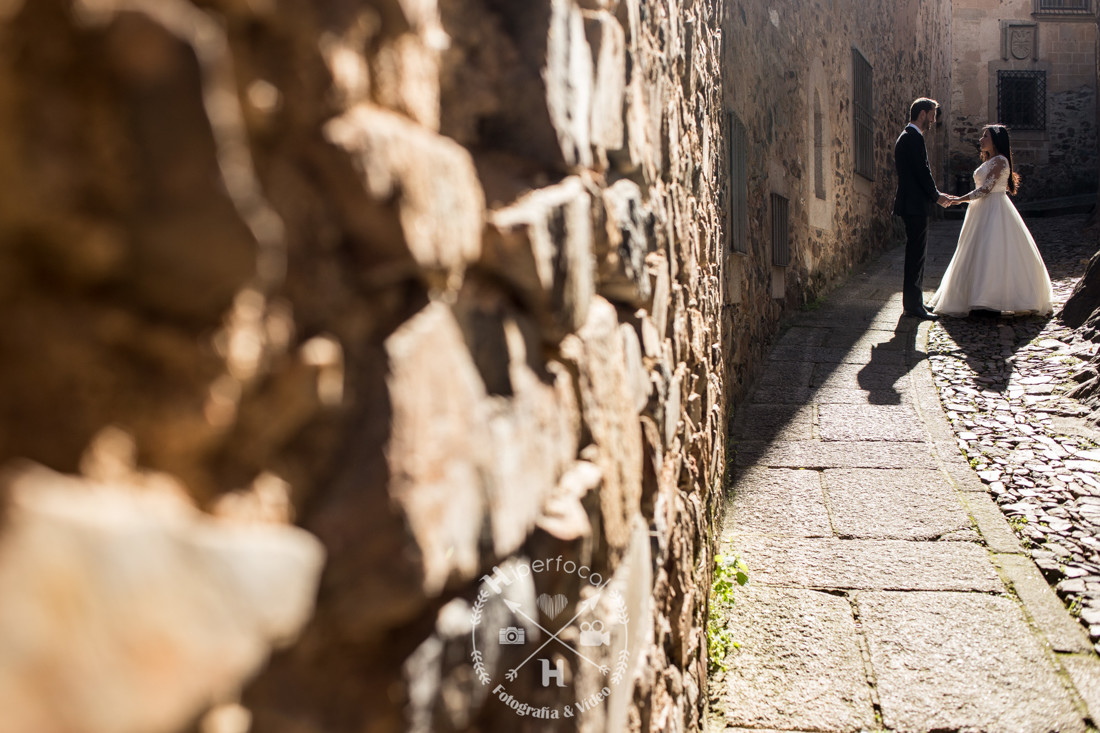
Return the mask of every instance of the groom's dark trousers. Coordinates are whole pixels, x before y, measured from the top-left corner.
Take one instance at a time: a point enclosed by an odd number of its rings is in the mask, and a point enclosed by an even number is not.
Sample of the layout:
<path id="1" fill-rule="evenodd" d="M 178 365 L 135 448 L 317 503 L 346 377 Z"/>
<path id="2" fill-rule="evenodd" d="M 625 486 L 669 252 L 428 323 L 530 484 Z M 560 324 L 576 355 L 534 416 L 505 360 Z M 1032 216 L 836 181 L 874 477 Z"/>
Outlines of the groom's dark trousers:
<path id="1" fill-rule="evenodd" d="M 925 310 L 923 299 L 923 280 L 926 258 L 928 223 L 928 215 L 915 216 L 906 215 L 901 217 L 905 225 L 906 235 L 906 244 L 902 292 L 904 312 L 912 314 L 920 313 Z"/>
<path id="2" fill-rule="evenodd" d="M 906 252 L 902 291 L 904 311 L 909 314 L 919 314 L 925 311 L 923 300 L 923 278 L 926 255 L 928 222 L 929 211 L 940 195 L 931 173 L 923 136 L 914 126 L 907 126 L 895 143 L 894 153 L 898 184 L 894 202 L 893 213 L 901 217 L 906 227 Z"/>

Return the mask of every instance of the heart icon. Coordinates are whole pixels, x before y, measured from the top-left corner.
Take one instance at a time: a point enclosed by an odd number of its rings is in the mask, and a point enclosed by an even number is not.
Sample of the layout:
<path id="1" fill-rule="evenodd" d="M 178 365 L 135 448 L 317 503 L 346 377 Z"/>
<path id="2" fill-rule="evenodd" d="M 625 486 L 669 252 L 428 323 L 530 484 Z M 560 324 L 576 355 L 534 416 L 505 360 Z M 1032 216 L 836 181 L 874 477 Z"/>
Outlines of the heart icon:
<path id="1" fill-rule="evenodd" d="M 540 594 L 537 599 L 537 604 L 540 610 L 549 618 L 553 618 L 560 614 L 567 604 L 568 600 L 563 594 L 559 594 L 552 596 L 545 594 Z"/>

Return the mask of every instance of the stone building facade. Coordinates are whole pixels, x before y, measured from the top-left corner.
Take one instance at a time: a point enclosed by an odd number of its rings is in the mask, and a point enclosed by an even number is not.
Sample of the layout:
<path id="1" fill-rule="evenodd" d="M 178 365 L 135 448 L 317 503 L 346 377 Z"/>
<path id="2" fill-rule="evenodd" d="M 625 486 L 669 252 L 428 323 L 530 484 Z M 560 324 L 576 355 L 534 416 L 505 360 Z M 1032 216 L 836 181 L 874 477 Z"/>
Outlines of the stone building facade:
<path id="1" fill-rule="evenodd" d="M 730 368 L 729 389 L 733 396 L 756 375 L 751 371 L 785 313 L 817 298 L 867 256 L 900 240 L 890 213 L 896 181 L 893 166 L 893 143 L 908 121 L 909 104 L 917 97 L 930 95 L 949 107 L 951 44 L 951 3 L 907 0 L 869 4 L 842 0 L 772 3 L 730 0 L 724 32 L 723 92 L 728 111 L 745 127 L 747 142 L 747 180 L 741 192 L 748 199 L 745 252 L 727 241 L 723 265 L 726 283 L 723 325 Z M 855 72 L 857 64 L 870 71 L 870 108 L 865 111 L 866 168 L 857 174 Z M 773 266 L 773 197 L 787 200 L 789 260 L 785 267 Z M 939 127 L 926 141 L 936 180 L 945 179 L 945 130 Z"/>
<path id="2" fill-rule="evenodd" d="M 972 187 L 970 175 L 980 162 L 976 146 L 983 126 L 997 121 L 1010 126 L 1014 163 L 1023 180 L 1018 196 L 1019 201 L 1086 195 L 1095 192 L 1098 180 L 1096 112 L 1097 94 L 1097 29 L 1095 0 L 954 0 L 952 89 L 948 149 L 952 181 L 959 176 L 959 185 L 951 184 L 951 193 L 964 184 Z"/>
<path id="3" fill-rule="evenodd" d="M 0 620 L 0 646 L 19 634 L 21 654 L 0 657 L 0 731 L 253 731 L 700 730 L 706 705 L 706 612 L 727 453 L 725 422 L 785 314 L 821 295 L 867 255 L 894 243 L 892 145 L 914 96 L 947 97 L 951 24 L 949 0 L 660 0 L 9 0 L 0 3 L 0 289 L 7 321 L 0 331 Z"/>

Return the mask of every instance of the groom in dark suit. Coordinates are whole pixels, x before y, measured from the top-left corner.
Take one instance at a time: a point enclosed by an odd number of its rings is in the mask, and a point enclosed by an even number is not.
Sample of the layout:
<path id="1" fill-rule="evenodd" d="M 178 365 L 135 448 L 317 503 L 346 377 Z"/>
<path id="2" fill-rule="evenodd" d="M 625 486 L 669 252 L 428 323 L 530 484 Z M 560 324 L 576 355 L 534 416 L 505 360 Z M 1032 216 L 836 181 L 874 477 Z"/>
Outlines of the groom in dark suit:
<path id="1" fill-rule="evenodd" d="M 939 318 L 927 310 L 923 301 L 923 279 L 927 242 L 928 218 L 932 204 L 947 205 L 948 197 L 937 189 L 929 164 L 923 135 L 935 124 L 939 106 L 936 101 L 928 98 L 919 98 L 911 104 L 910 121 L 895 143 L 894 153 L 898 182 L 892 213 L 901 216 L 905 225 L 907 237 L 903 286 L 902 290 L 904 315 L 927 320 L 935 320 Z"/>

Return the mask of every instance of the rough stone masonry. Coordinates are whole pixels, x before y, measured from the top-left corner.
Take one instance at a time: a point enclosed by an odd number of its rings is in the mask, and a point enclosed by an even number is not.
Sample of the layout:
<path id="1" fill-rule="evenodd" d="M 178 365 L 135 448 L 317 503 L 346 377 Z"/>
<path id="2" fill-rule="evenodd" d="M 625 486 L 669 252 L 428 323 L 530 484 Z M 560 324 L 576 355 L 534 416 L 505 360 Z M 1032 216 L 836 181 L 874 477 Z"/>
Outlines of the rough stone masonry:
<path id="1" fill-rule="evenodd" d="M 941 89 L 946 2 L 752 2 L 703 0 L 0 0 L 0 413 L 0 731 L 120 733 L 157 731 L 698 730 L 705 705 L 707 596 L 725 456 L 725 417 L 784 313 L 821 293 L 866 253 L 891 243 L 889 149 L 910 98 Z M 875 70 L 874 180 L 851 175 L 851 57 L 857 45 Z M 730 252 L 727 112 L 737 111 L 749 139 L 747 254 Z M 790 198 L 790 264 L 769 264 L 768 193 Z M 818 198 L 808 160 L 827 167 Z"/>

